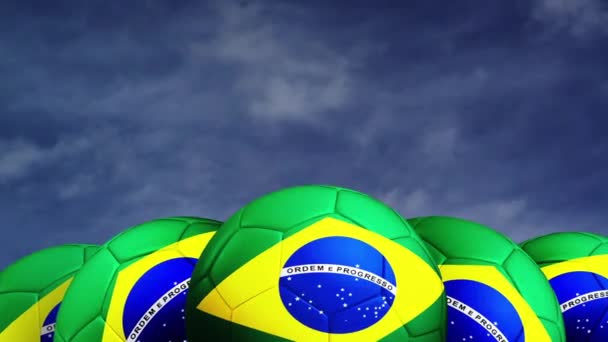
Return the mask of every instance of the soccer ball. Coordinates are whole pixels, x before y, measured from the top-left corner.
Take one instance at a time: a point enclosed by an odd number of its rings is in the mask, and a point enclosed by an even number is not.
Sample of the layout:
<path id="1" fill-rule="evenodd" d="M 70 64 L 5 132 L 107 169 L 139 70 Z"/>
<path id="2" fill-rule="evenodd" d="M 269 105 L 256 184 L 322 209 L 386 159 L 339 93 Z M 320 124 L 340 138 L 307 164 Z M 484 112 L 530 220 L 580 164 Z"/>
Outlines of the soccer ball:
<path id="1" fill-rule="evenodd" d="M 445 298 L 442 283 L 435 264 L 422 242 L 403 218 L 383 203 L 355 191 L 331 186 L 300 186 L 281 190 L 262 197 L 245 206 L 225 222 L 207 246 L 195 268 L 187 303 L 186 328 L 189 341 L 276 341 L 280 340 L 315 341 L 439 341 L 444 339 Z"/>
<path id="2" fill-rule="evenodd" d="M 476 223 L 455 218 L 434 216 L 407 220 L 428 245 L 437 262 L 444 282 L 448 305 L 447 320 L 447 341 L 506 341 L 558 342 L 565 341 L 564 328 L 557 301 L 547 281 L 533 260 L 527 255 L 513 242 L 503 235 L 487 227 Z"/>
<path id="3" fill-rule="evenodd" d="M 558 299 L 565 324 L 567 340 L 572 341 L 608 341 L 608 237 L 588 233 L 576 232 L 565 232 L 546 235 L 522 243 L 522 248 L 538 263 L 551 285 Z"/>
<path id="4" fill-rule="evenodd" d="M 184 309 L 189 280 L 194 266 L 206 244 L 221 223 L 217 221 L 191 217 L 173 217 L 151 221 L 128 229 L 104 244 L 75 277 L 65 296 L 57 317 L 55 342 L 160 341 L 185 341 Z"/>
<path id="5" fill-rule="evenodd" d="M 81 244 L 83 245 L 61 245 L 41 250 L 21 259 L 8 267 L 0 274 L 0 341 L 53 341 L 57 311 L 66 291 L 74 275 L 96 250 L 97 246 Z"/>

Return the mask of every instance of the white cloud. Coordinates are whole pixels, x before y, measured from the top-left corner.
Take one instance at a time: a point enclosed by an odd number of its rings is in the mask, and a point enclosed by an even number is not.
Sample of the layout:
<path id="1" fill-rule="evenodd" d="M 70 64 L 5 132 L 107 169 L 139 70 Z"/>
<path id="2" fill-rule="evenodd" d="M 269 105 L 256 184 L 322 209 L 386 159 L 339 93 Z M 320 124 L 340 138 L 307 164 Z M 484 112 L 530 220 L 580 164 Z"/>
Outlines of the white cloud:
<path id="1" fill-rule="evenodd" d="M 579 38 L 591 33 L 598 33 L 608 34 L 608 9 L 605 4 L 600 0 L 537 0 L 533 12 L 533 17 L 537 20 L 544 22 L 549 25 L 553 29 L 566 30 Z"/>
<path id="2" fill-rule="evenodd" d="M 465 193 L 458 193 L 447 198 L 424 189 L 418 189 L 408 192 L 395 188 L 380 196 L 379 198 L 397 210 L 406 218 L 426 216 L 447 216 L 456 217 L 484 224 L 505 234 L 516 241 L 529 236 L 529 231 L 539 231 L 532 218 L 526 212 L 529 208 L 526 198 L 498 198 L 482 201 L 473 198 L 467 199 Z"/>
<path id="3" fill-rule="evenodd" d="M 406 217 L 414 217 L 410 215 L 421 216 L 417 213 L 428 212 L 432 209 L 431 196 L 427 191 L 420 189 L 415 190 L 404 195 L 399 188 L 395 188 L 380 197 L 380 199 L 400 212 Z"/>
<path id="4" fill-rule="evenodd" d="M 417 66 L 404 64 L 401 76 L 403 80 L 392 87 L 370 82 L 358 82 L 355 99 L 369 106 L 370 112 L 365 122 L 358 126 L 353 141 L 363 147 L 389 134 L 401 133 L 415 136 L 417 146 L 427 159 L 445 162 L 451 160 L 454 154 L 454 149 L 459 142 L 459 125 L 463 112 L 463 107 L 480 100 L 484 101 L 485 94 L 492 92 L 497 83 L 492 82 L 498 79 L 503 87 L 509 79 L 512 71 L 507 69 L 511 66 L 493 65 L 491 69 L 479 66 L 475 67 L 466 66 L 461 70 L 453 70 L 446 72 L 439 72 L 435 70 L 446 67 L 435 61 L 420 62 Z"/>
<path id="5" fill-rule="evenodd" d="M 234 89 L 240 100 L 245 102 L 248 113 L 258 118 L 279 120 L 290 119 L 309 121 L 328 111 L 339 109 L 351 99 L 353 76 L 349 69 L 352 63 L 336 50 L 323 43 L 323 37 L 315 35 L 314 31 L 300 32 L 293 28 L 274 24 L 261 13 L 262 8 L 252 5 L 245 8 L 223 3 L 219 9 L 221 19 L 216 38 L 210 41 L 196 41 L 191 43 L 192 59 L 197 61 L 213 59 L 221 64 L 226 64 L 235 69 Z"/>
<path id="6" fill-rule="evenodd" d="M 458 131 L 456 127 L 446 127 L 442 128 L 439 128 L 435 130 L 431 130 L 422 135 L 422 149 L 428 158 L 429 161 L 441 161 L 439 162 L 451 161 L 454 156 L 455 151 L 458 141 Z"/>
<path id="7" fill-rule="evenodd" d="M 407 33 L 395 43 L 396 56 L 369 50 L 390 44 L 362 34 L 360 46 L 344 46 L 350 37 L 334 40 L 321 29 L 299 22 L 301 11 L 286 17 L 253 4 L 243 8 L 222 2 L 217 14 L 192 11 L 191 18 L 181 18 L 154 33 L 154 43 L 118 28 L 116 34 L 88 35 L 59 48 L 50 44 L 47 59 L 61 63 L 34 64 L 14 78 L 20 89 L 27 89 L 27 96 L 9 96 L 14 103 L 7 108 L 20 112 L 42 112 L 72 126 L 86 122 L 80 138 L 64 137 L 54 146 L 39 146 L 29 141 L 0 141 L 0 184 L 26 175 L 40 165 L 51 165 L 61 171 L 48 175 L 51 193 L 43 196 L 96 202 L 94 212 L 77 214 L 95 217 L 95 229 L 119 229 L 127 226 L 116 222 L 133 222 L 173 214 L 224 216 L 257 196 L 281 186 L 312 182 L 342 182 L 357 187 L 378 188 L 393 184 L 409 184 L 411 191 L 398 188 L 386 192 L 381 198 L 408 217 L 434 215 L 456 216 L 486 224 L 518 239 L 554 229 L 562 216 L 547 220 L 538 203 L 528 202 L 522 195 L 485 197 L 494 190 L 512 187 L 517 192 L 523 176 L 502 170 L 501 165 L 512 166 L 518 159 L 485 160 L 473 152 L 454 159 L 457 144 L 474 144 L 482 152 L 496 151 L 499 159 L 502 146 L 492 145 L 487 136 L 464 135 L 475 120 L 528 106 L 525 95 L 517 105 L 497 106 L 539 89 L 551 89 L 570 70 L 558 61 L 537 62 L 535 53 L 521 55 L 500 43 L 489 47 L 454 50 L 450 56 L 407 59 L 408 50 L 438 44 L 456 28 L 440 28 L 429 38 L 422 32 Z M 325 150 L 308 149 L 297 135 L 292 140 L 284 126 L 270 124 L 252 129 L 236 115 L 246 114 L 261 122 L 306 121 L 319 124 L 315 133 L 328 133 L 336 144 Z M 492 128 L 492 137 L 502 134 L 508 142 L 519 130 L 501 125 Z M 544 9 L 554 19 L 565 18 L 568 9 Z M 87 68 L 98 66 L 110 75 L 101 77 Z M 335 112 L 339 119 L 319 120 L 322 115 Z M 114 127 L 108 131 L 92 126 L 101 122 Z M 165 62 L 171 66 L 157 72 L 155 66 Z M 16 52 L 15 62 L 32 51 Z M 82 69 L 71 58 L 91 64 Z M 429 42 L 412 44 L 407 38 L 422 39 Z M 27 195 L 37 194 L 40 189 L 32 185 Z M 425 51 L 413 51 L 412 56 L 424 56 Z M 159 62 L 153 56 L 170 54 Z M 458 34 L 449 44 L 460 44 Z M 377 68 L 378 63 L 388 63 L 387 68 Z M 588 10 L 569 9 L 575 13 Z"/>
<path id="8" fill-rule="evenodd" d="M 480 201 L 480 203 L 470 206 L 465 206 L 461 208 L 454 208 L 454 212 L 463 217 L 464 218 L 470 217 L 474 220 L 478 220 L 481 222 L 485 222 L 495 228 L 503 231 L 507 231 L 511 228 L 510 225 L 520 219 L 526 208 L 527 203 L 525 199 L 518 198 L 516 199 L 497 199 L 489 201 Z"/>
<path id="9" fill-rule="evenodd" d="M 100 184 L 95 182 L 97 181 L 95 175 L 89 174 L 80 174 L 82 175 L 77 175 L 70 179 L 64 181 L 58 184 L 58 189 L 57 194 L 59 199 L 66 200 L 73 199 L 88 193 L 95 190 Z"/>
<path id="10" fill-rule="evenodd" d="M 83 138 L 63 140 L 52 146 L 48 147 L 42 147 L 32 142 L 20 138 L 13 140 L 0 140 L 0 183 L 4 183 L 22 178 L 28 175 L 35 166 L 54 161 L 59 160 L 87 148 L 88 144 L 87 139 Z"/>
<path id="11" fill-rule="evenodd" d="M 335 46 L 324 37 L 320 31 L 275 20 L 275 15 L 266 16 L 267 5 L 250 4 L 245 7 L 220 1 L 211 13 L 195 8 L 187 15 L 168 22 L 157 38 L 162 44 L 154 45 L 134 34 L 123 33 L 120 28 L 105 35 L 103 41 L 92 35 L 73 40 L 58 49 L 42 49 L 42 55 L 61 60 L 64 65 L 77 64 L 67 72 L 51 64 L 35 64 L 15 76 L 17 88 L 32 89 L 11 98 L 8 109 L 14 111 L 43 111 L 47 113 L 61 113 L 59 120 L 68 121 L 73 117 L 129 119 L 127 121 L 141 121 L 148 125 L 156 123 L 199 122 L 221 123 L 242 115 L 273 121 L 293 120 L 314 123 L 320 115 L 341 109 L 353 99 L 354 64 L 365 49 L 360 46 L 350 46 L 345 50 Z M 107 72 L 106 76 L 90 80 L 83 76 L 98 64 Z M 162 62 L 160 72 L 151 71 L 141 75 L 139 65 L 154 65 Z M 168 69 L 162 59 L 150 56 L 158 51 L 159 55 L 167 54 Z M 17 50 L 13 53 L 27 55 L 31 52 Z M 19 58 L 13 58 L 17 70 Z M 291 14 L 292 8 L 283 8 Z M 7 45 L 5 50 L 14 51 Z M 279 5 L 278 10 L 288 5 Z M 200 18 L 212 18 L 206 21 Z"/>
<path id="12" fill-rule="evenodd" d="M 31 143 L 20 140 L 13 141 L 0 141 L 0 182 L 6 182 L 24 175 L 27 172 L 38 162 L 44 158 L 44 152 L 37 146 Z"/>

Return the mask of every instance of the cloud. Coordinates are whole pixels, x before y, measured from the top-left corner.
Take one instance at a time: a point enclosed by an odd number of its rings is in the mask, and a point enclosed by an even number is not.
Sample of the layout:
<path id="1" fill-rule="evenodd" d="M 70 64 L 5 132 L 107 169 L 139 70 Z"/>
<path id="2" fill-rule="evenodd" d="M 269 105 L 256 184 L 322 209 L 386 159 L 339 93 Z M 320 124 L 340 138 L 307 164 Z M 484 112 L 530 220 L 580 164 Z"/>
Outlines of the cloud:
<path id="1" fill-rule="evenodd" d="M 600 0 L 536 0 L 533 12 L 533 18 L 549 25 L 552 30 L 564 30 L 572 34 L 577 37 L 584 37 L 588 35 L 597 33 L 608 34 L 608 9 L 605 3 Z"/>
<path id="2" fill-rule="evenodd" d="M 502 232 L 516 241 L 520 241 L 524 237 L 529 237 L 529 232 L 536 224 L 528 214 L 530 208 L 528 201 L 524 198 L 496 198 L 484 201 L 480 201 L 474 198 L 465 198 L 466 194 L 459 192 L 442 196 L 425 189 L 418 189 L 408 192 L 395 188 L 380 196 L 381 200 L 395 208 L 406 218 L 426 216 L 449 216 L 461 218 L 481 223 Z"/>
<path id="3" fill-rule="evenodd" d="M 52 146 L 47 147 L 43 147 L 35 143 L 22 138 L 18 138 L 11 140 L 0 140 L 0 183 L 5 183 L 18 180 L 27 177 L 31 172 L 36 167 L 69 157 L 87 148 L 89 143 L 85 137 L 78 137 L 71 140 L 61 141 Z"/>
<path id="4" fill-rule="evenodd" d="M 590 215 L 580 212 L 568 210 L 547 210 L 541 207 L 531 199 L 535 194 L 518 193 L 513 196 L 489 196 L 485 199 L 478 195 L 464 191 L 447 188 L 441 191 L 427 187 L 415 188 L 411 191 L 405 190 L 403 186 L 397 186 L 383 193 L 378 193 L 378 198 L 394 208 L 405 218 L 428 216 L 448 216 L 460 218 L 483 224 L 502 233 L 518 243 L 531 238 L 551 233 L 569 231 L 583 231 L 605 235 L 605 230 L 603 225 L 596 224 L 602 221 L 601 215 Z"/>
<path id="5" fill-rule="evenodd" d="M 25 176 L 31 167 L 45 157 L 44 153 L 38 146 L 21 140 L 14 141 L 0 141 L 0 184 L 16 178 Z"/>
<path id="6" fill-rule="evenodd" d="M 272 12 L 272 18 L 296 14 L 304 18 L 312 18 L 314 14 L 289 5 L 272 5 L 251 4 L 247 6 L 218 2 L 209 8 L 197 7 L 175 17 L 167 17 L 161 32 L 151 41 L 148 33 L 142 33 L 128 24 L 120 23 L 107 32 L 76 36 L 72 39 L 58 42 L 62 46 L 41 45 L 34 47 L 24 44 L 0 43 L 0 50 L 11 51 L 10 61 L 15 65 L 7 69 L 15 71 L 14 95 L 6 98 L 7 106 L 12 111 L 41 111 L 60 115 L 62 120 L 75 117 L 92 119 L 96 117 L 124 120 L 126 113 L 150 124 L 175 124 L 177 115 L 182 122 L 223 123 L 239 116 L 266 122 L 298 122 L 314 125 L 320 116 L 340 110 L 351 103 L 356 75 L 353 70 L 366 48 L 361 44 L 336 46 L 323 37 L 324 32 L 269 19 L 268 12 Z M 73 30 L 75 25 L 46 19 L 39 25 L 41 29 L 56 30 L 61 27 L 68 31 Z M 27 36 L 29 30 L 24 30 L 22 40 L 36 42 L 42 38 Z M 80 25 L 87 20 L 74 18 Z M 31 57 L 34 50 L 38 58 Z M 25 60 L 27 68 L 21 67 Z"/>
<path id="7" fill-rule="evenodd" d="M 286 25 L 276 25 L 273 21 L 265 20 L 264 8 L 258 5 L 243 7 L 222 3 L 219 7 L 220 21 L 216 36 L 210 41 L 195 41 L 191 43 L 192 60 L 201 61 L 214 60 L 235 70 L 234 90 L 238 98 L 245 103 L 245 111 L 258 119 L 279 120 L 294 120 L 312 123 L 322 114 L 339 109 L 351 100 L 353 76 L 351 69 L 353 62 L 339 49 L 325 43 L 321 33 Z"/>
<path id="8" fill-rule="evenodd" d="M 498 222 L 506 223 L 521 218 L 528 206 L 527 202 L 525 198 L 514 198 L 494 199 L 486 201 L 477 201 L 473 198 L 466 198 L 466 194 L 460 192 L 448 193 L 443 196 L 436 196 L 434 191 L 419 189 L 407 192 L 403 191 L 395 187 L 381 197 L 386 203 L 403 212 L 406 217 L 425 216 L 439 215 L 443 216 L 470 217 L 491 224 Z"/>
<path id="9" fill-rule="evenodd" d="M 413 214 L 416 213 L 422 213 L 426 212 L 429 213 L 432 208 L 432 200 L 433 196 L 427 191 L 419 189 L 415 190 L 404 195 L 398 188 L 394 188 L 387 193 L 381 196 L 381 200 L 386 203 L 404 213 L 408 213 L 408 215 L 423 215 L 421 214 Z M 425 214 L 429 216 L 433 214 Z M 414 216 L 406 216 L 410 218 Z"/>
<path id="10" fill-rule="evenodd" d="M 347 5 L 348 12 L 332 4 L 321 8 L 253 2 L 243 7 L 222 2 L 209 6 L 197 5 L 180 8 L 156 5 L 124 10 L 120 19 L 87 7 L 69 18 L 53 15 L 22 16 L 16 35 L 0 33 L 0 50 L 9 82 L 0 83 L 0 150 L 0 190 L 0 205 L 7 226 L 23 227 L 8 234 L 5 261 L 19 253 L 56 243 L 87 241 L 100 243 L 128 226 L 167 215 L 199 215 L 222 220 L 254 198 L 286 186 L 320 183 L 349 187 L 385 200 L 408 217 L 424 215 L 453 215 L 479 221 L 518 239 L 566 227 L 572 222 L 587 230 L 602 222 L 602 194 L 593 195 L 589 189 L 600 189 L 605 166 L 596 159 L 606 151 L 597 123 L 568 115 L 604 108 L 605 96 L 594 99 L 595 77 L 602 74 L 602 64 L 563 58 L 562 46 L 534 46 L 480 7 L 470 18 L 444 13 L 449 24 L 434 22 L 413 8 L 407 21 L 394 9 L 364 9 Z M 18 239 L 27 247 L 11 246 Z M 38 239 L 21 239 L 37 233 Z"/>
<path id="11" fill-rule="evenodd" d="M 458 129 L 455 127 L 447 127 L 443 128 L 437 128 L 421 136 L 422 142 L 421 147 L 429 161 L 439 161 L 444 163 L 447 161 L 451 161 L 454 157 L 458 142 Z"/>
<path id="12" fill-rule="evenodd" d="M 59 199 L 64 200 L 69 200 L 77 198 L 82 196 L 95 190 L 99 183 L 95 176 L 91 174 L 82 174 L 74 176 L 70 179 L 58 184 L 58 190 L 57 194 Z"/>

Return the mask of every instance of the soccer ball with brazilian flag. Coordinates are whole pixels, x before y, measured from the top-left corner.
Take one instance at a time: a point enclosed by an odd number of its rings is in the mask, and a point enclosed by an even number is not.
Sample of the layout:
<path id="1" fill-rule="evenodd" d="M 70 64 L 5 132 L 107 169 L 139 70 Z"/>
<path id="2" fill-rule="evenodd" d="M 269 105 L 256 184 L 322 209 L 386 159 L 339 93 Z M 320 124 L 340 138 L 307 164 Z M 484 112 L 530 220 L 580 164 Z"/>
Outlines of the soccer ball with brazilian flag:
<path id="1" fill-rule="evenodd" d="M 192 271 L 203 249 L 221 223 L 217 221 L 192 217 L 172 217 L 151 221 L 126 230 L 104 244 L 75 277 L 65 296 L 57 317 L 55 342 L 162 341 L 185 341 L 185 319 L 184 315 L 186 296 Z"/>
<path id="2" fill-rule="evenodd" d="M 442 284 L 436 266 L 421 240 L 402 217 L 381 202 L 358 192 L 338 187 L 310 185 L 284 189 L 259 198 L 244 207 L 226 221 L 209 243 L 196 266 L 188 295 L 186 323 L 188 341 L 329 341 L 441 341 L 444 337 L 446 303 Z"/>
<path id="3" fill-rule="evenodd" d="M 422 239 L 426 241 L 438 264 L 444 282 L 448 305 L 447 322 L 447 342 L 464 341 L 561 342 L 565 341 L 564 326 L 557 301 L 547 281 L 533 260 L 513 242 L 502 234 L 480 224 L 456 218 L 435 216 L 416 218 L 408 220 Z"/>
<path id="4" fill-rule="evenodd" d="M 66 291 L 74 275 L 96 250 L 97 246 L 81 244 L 75 245 L 61 245 L 41 250 L 23 258 L 8 267 L 0 273 L 0 341 L 43 342 L 53 342 L 56 314 Z"/>
<path id="5" fill-rule="evenodd" d="M 591 342 L 608 341 L 608 238 L 600 235 L 581 232 L 561 232 L 538 237 L 522 243 L 522 248 L 538 263 L 551 285 L 558 299 L 566 328 L 566 334 L 568 341 L 587 341 Z"/>

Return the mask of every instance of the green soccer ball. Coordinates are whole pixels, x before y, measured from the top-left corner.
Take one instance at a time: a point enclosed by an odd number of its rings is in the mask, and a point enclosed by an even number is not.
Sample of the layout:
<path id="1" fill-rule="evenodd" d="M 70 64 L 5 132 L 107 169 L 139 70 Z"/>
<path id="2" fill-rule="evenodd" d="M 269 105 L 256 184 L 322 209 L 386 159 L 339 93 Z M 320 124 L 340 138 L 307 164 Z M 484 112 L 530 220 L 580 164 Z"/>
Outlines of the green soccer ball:
<path id="1" fill-rule="evenodd" d="M 57 311 L 71 282 L 74 275 L 82 267 L 84 262 L 95 252 L 97 246 L 80 244 L 81 245 L 61 245 L 41 250 L 23 258 L 8 267 L 0 273 L 0 341 L 4 342 L 15 341 L 39 341 L 48 342 L 53 341 Z"/>
<path id="2" fill-rule="evenodd" d="M 100 247 L 75 277 L 65 296 L 57 317 L 55 342 L 180 341 L 185 341 L 185 303 L 191 274 L 202 251 L 221 223 L 213 220 L 191 217 L 171 217 L 151 221 L 126 230 Z"/>
<path id="3" fill-rule="evenodd" d="M 422 242 L 406 221 L 393 210 L 377 200 L 355 191 L 331 186 L 299 186 L 271 193 L 248 204 L 226 221 L 209 243 L 196 266 L 188 296 L 186 322 L 188 341 L 329 341 L 441 341 L 444 337 L 445 298 L 442 283 L 435 264 Z"/>
<path id="4" fill-rule="evenodd" d="M 480 224 L 456 218 L 434 216 L 407 220 L 425 242 L 437 261 L 445 287 L 448 305 L 447 320 L 447 341 L 500 341 L 561 342 L 565 341 L 564 327 L 556 298 L 543 274 L 531 258 L 516 244 L 502 234 Z"/>
<path id="5" fill-rule="evenodd" d="M 608 237 L 595 234 L 579 232 L 561 232 L 538 237 L 522 243 L 522 248 L 538 263 L 551 285 L 558 299 L 565 324 L 567 340 L 573 341 L 603 342 L 608 340 Z"/>

